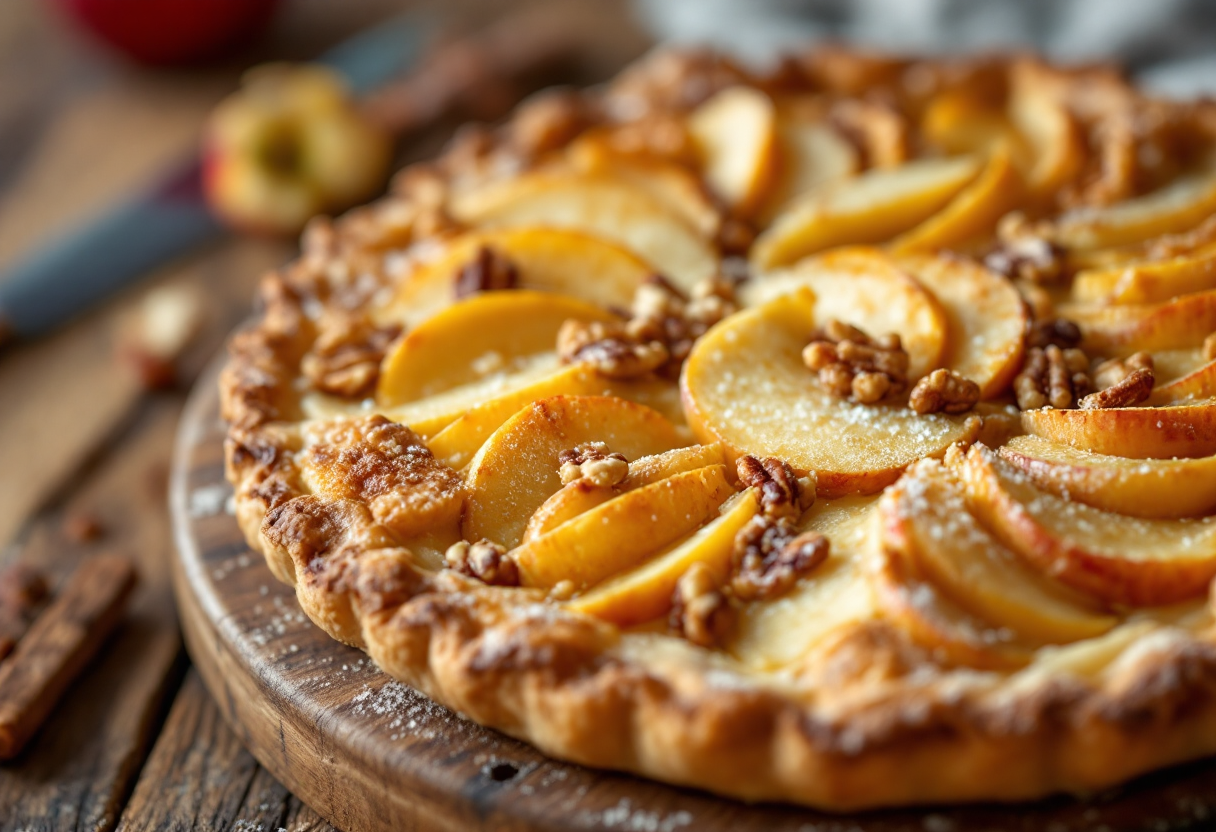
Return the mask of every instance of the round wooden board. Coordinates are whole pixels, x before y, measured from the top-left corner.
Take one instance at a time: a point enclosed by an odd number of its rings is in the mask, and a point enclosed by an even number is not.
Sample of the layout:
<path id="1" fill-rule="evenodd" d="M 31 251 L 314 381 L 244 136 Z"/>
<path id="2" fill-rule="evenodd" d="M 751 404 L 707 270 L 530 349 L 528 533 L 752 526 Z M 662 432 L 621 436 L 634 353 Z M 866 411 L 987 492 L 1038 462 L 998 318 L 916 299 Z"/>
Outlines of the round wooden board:
<path id="1" fill-rule="evenodd" d="M 214 370 L 205 374 L 182 417 L 171 487 L 171 506 L 177 542 L 173 584 L 190 655 L 229 723 L 262 765 L 305 802 L 345 832 L 407 832 L 411 830 L 641 830 L 647 832 L 754 830 L 801 832 L 926 832 L 1068 830 L 1168 830 L 1197 828 L 1216 815 L 1216 764 L 1209 762 L 1174 769 L 1081 802 L 1064 798 L 1013 807 L 987 806 L 835 816 L 784 806 L 751 806 L 707 794 L 551 760 L 522 743 L 467 721 L 381 673 L 361 652 L 333 641 L 306 618 L 289 588 L 275 581 L 261 557 L 247 547 L 230 511 L 231 489 L 224 479 L 222 445 L 225 428 L 219 416 Z"/>

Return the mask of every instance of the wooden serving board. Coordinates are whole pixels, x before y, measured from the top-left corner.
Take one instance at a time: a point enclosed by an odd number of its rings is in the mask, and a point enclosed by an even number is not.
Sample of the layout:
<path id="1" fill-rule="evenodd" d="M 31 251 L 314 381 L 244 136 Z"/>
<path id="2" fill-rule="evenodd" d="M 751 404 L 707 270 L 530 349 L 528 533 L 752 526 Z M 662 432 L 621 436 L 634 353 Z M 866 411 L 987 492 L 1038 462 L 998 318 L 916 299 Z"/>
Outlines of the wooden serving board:
<path id="1" fill-rule="evenodd" d="M 171 505 L 177 543 L 173 582 L 186 643 L 201 676 L 231 726 L 262 765 L 305 802 L 345 832 L 397 832 L 451 830 L 637 830 L 641 832 L 756 830 L 791 832 L 917 832 L 1106 830 L 1110 832 L 1203 828 L 1216 814 L 1216 764 L 1209 762 L 1174 769 L 1081 802 L 1063 798 L 1015 807 L 988 806 L 833 816 L 784 806 L 753 806 L 703 793 L 550 760 L 523 743 L 467 721 L 381 673 L 361 652 L 333 641 L 304 616 L 290 588 L 276 582 L 260 556 L 248 549 L 229 510 L 231 491 L 223 476 L 223 432 L 214 372 L 204 374 L 180 425 L 171 489 Z"/>

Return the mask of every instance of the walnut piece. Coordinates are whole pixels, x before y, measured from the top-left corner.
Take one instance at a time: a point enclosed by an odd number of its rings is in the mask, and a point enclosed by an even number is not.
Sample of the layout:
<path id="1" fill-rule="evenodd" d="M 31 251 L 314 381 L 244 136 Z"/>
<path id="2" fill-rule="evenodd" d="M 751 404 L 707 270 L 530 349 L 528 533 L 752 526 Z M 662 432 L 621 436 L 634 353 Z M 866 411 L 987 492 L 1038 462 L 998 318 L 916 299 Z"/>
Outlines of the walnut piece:
<path id="1" fill-rule="evenodd" d="M 572 319 L 564 322 L 557 336 L 557 351 L 563 363 L 585 362 L 591 364 L 599 374 L 611 378 L 626 379 L 639 377 L 656 370 L 667 362 L 670 353 L 661 341 L 637 339 L 628 333 L 624 324 L 605 322 L 586 322 Z"/>
<path id="2" fill-rule="evenodd" d="M 984 265 L 990 270 L 1011 279 L 1019 279 L 1038 284 L 1051 284 L 1059 282 L 1064 277 L 1063 252 L 1020 212 L 1013 212 L 1002 219 L 998 227 L 997 235 L 1000 242 L 997 248 L 987 254 L 984 259 Z"/>
<path id="3" fill-rule="evenodd" d="M 680 579 L 673 594 L 669 622 L 670 626 L 691 642 L 703 647 L 712 647 L 723 640 L 733 624 L 734 611 L 724 593 L 719 589 L 712 571 L 706 564 L 699 562 L 688 568 Z"/>
<path id="4" fill-rule="evenodd" d="M 1036 320 L 1031 324 L 1027 333 L 1026 346 L 1042 348 L 1053 344 L 1063 349 L 1074 348 L 1081 344 L 1082 336 L 1080 328 L 1075 322 L 1064 318 L 1053 318 L 1044 320 Z"/>
<path id="5" fill-rule="evenodd" d="M 829 540 L 817 532 L 798 533 L 795 520 L 789 516 L 772 517 L 762 514 L 756 516 L 737 534 L 734 542 L 733 575 L 730 586 L 732 593 L 741 600 L 771 599 L 786 593 L 799 578 L 816 568 L 829 554 Z"/>
<path id="6" fill-rule="evenodd" d="M 909 405 L 915 412 L 922 415 L 942 412 L 954 414 L 966 412 L 976 404 L 980 397 L 980 386 L 974 382 L 951 370 L 939 368 L 919 380 L 910 393 Z"/>
<path id="7" fill-rule="evenodd" d="M 1148 367 L 1135 370 L 1111 386 L 1084 397 L 1079 404 L 1080 409 L 1097 409 L 1116 408 L 1133 406 L 1144 401 L 1150 396 L 1155 382 L 1153 370 Z"/>
<path id="8" fill-rule="evenodd" d="M 740 481 L 744 486 L 756 488 L 759 494 L 762 511 L 766 516 L 775 517 L 798 514 L 812 506 L 816 498 L 816 484 L 814 479 L 809 477 L 799 478 L 790 466 L 782 460 L 772 457 L 760 460 L 750 455 L 744 455 L 737 460 L 736 469 Z"/>
<path id="9" fill-rule="evenodd" d="M 584 480 L 597 487 L 608 488 L 619 484 L 627 477 L 629 470 L 629 463 L 622 454 L 610 452 L 608 446 L 601 442 L 589 442 L 561 452 L 558 459 L 559 465 L 559 475 L 563 485 L 580 480 Z"/>
<path id="10" fill-rule="evenodd" d="M 510 260 L 490 246 L 481 245 L 473 259 L 456 273 L 454 290 L 456 299 L 461 299 L 480 292 L 515 289 L 519 281 L 518 270 Z"/>
<path id="11" fill-rule="evenodd" d="M 514 587 L 519 585 L 519 574 L 517 564 L 507 553 L 504 547 L 488 540 L 483 539 L 475 543 L 461 540 L 451 545 L 445 552 L 445 559 L 449 568 L 469 577 L 475 578 L 489 585 Z"/>
<path id="12" fill-rule="evenodd" d="M 875 403 L 890 394 L 897 394 L 906 389 L 909 358 L 897 334 L 889 334 L 876 339 L 857 328 L 836 320 L 829 320 L 822 329 L 814 334 L 802 354 L 804 365 L 817 372 L 820 382 L 830 394 L 865 404 Z"/>
<path id="13" fill-rule="evenodd" d="M 303 356 L 300 369 L 316 389 L 326 393 L 351 398 L 364 396 L 370 393 L 377 381 L 382 359 L 393 342 L 401 334 L 401 326 L 397 324 L 376 325 L 368 315 L 336 312 L 331 312 L 322 316 L 317 337 L 308 353 Z"/>
<path id="14" fill-rule="evenodd" d="M 1105 390 L 1121 383 L 1138 370 L 1147 370 L 1151 374 L 1154 369 L 1154 360 L 1150 353 L 1138 352 L 1126 358 L 1106 360 L 1095 367 L 1092 373 L 1094 385 L 1098 390 Z"/>
<path id="15" fill-rule="evenodd" d="M 1078 349 L 1063 349 L 1053 344 L 1043 348 L 1035 347 L 1028 349 L 1023 369 L 1014 380 L 1014 390 L 1019 408 L 1023 410 L 1037 409 L 1048 406 L 1059 409 L 1072 408 L 1077 400 L 1092 392 L 1092 383 L 1088 374 L 1089 361 L 1084 352 Z"/>

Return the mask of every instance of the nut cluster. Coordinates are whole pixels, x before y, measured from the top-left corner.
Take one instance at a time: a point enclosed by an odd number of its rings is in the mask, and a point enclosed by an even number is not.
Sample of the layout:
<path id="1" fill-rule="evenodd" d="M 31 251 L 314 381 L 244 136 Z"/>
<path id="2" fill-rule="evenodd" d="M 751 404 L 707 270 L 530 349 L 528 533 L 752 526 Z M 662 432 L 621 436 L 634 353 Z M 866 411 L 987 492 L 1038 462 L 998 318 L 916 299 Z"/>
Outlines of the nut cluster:
<path id="1" fill-rule="evenodd" d="M 518 270 L 510 260 L 490 246 L 483 245 L 478 248 L 476 255 L 456 273 L 454 289 L 456 298 L 461 299 L 480 292 L 515 289 L 519 281 Z"/>
<path id="2" fill-rule="evenodd" d="M 811 341 L 803 350 L 802 358 L 808 368 L 817 372 L 820 382 L 831 395 L 865 404 L 876 403 L 890 394 L 897 394 L 906 389 L 909 358 L 897 334 L 890 334 L 874 339 L 858 328 L 836 320 L 829 320 L 822 329 L 814 334 Z"/>
<path id="3" fill-rule="evenodd" d="M 798 478 L 792 468 L 782 460 L 772 457 L 759 460 L 749 454 L 737 459 L 736 468 L 741 485 L 757 489 L 763 514 L 772 517 L 795 515 L 811 507 L 816 499 L 816 482 L 810 477 Z"/>
<path id="4" fill-rule="evenodd" d="M 1039 409 L 1048 406 L 1059 409 L 1074 408 L 1075 402 L 1092 392 L 1092 382 L 1089 375 L 1089 359 L 1082 350 L 1075 348 L 1063 349 L 1053 343 L 1043 347 L 1032 347 L 1028 349 L 1022 370 L 1014 380 L 1014 390 L 1018 405 L 1023 410 Z"/>
<path id="5" fill-rule="evenodd" d="M 507 553 L 504 547 L 488 540 L 483 539 L 475 543 L 461 540 L 451 545 L 445 552 L 445 560 L 449 568 L 469 577 L 475 578 L 489 585 L 509 587 L 519 586 L 520 580 L 518 568 L 515 562 Z"/>
<path id="6" fill-rule="evenodd" d="M 696 562 L 681 577 L 673 594 L 669 620 L 670 627 L 693 643 L 703 647 L 711 647 L 721 642 L 730 630 L 734 620 L 734 611 L 725 593 L 721 590 L 711 569 L 702 562 Z"/>
<path id="7" fill-rule="evenodd" d="M 319 323 L 319 333 L 309 352 L 304 355 L 301 362 L 301 370 L 317 390 L 339 396 L 354 397 L 365 395 L 373 389 L 378 378 L 381 361 L 392 343 L 402 331 L 398 323 L 378 326 L 366 315 L 327 313 Z"/>
<path id="8" fill-rule="evenodd" d="M 580 480 L 584 480 L 597 487 L 607 488 L 620 484 L 629 474 L 629 463 L 622 454 L 610 452 L 608 446 L 602 442 L 589 442 L 561 452 L 558 459 L 560 480 L 564 485 Z"/>
<path id="9" fill-rule="evenodd" d="M 1075 323 L 1058 320 L 1038 325 L 1028 335 L 1029 346 L 1022 370 L 1014 380 L 1014 390 L 1019 408 L 1023 410 L 1037 409 L 1048 406 L 1058 409 L 1101 409 L 1132 406 L 1146 400 L 1151 394 L 1155 381 L 1152 355 L 1143 352 L 1121 359 L 1110 359 L 1091 369 L 1089 358 L 1083 350 L 1066 344 L 1079 342 L 1079 330 L 1074 334 Z"/>
<path id="10" fill-rule="evenodd" d="M 1035 284 L 1051 284 L 1059 282 L 1064 277 L 1063 252 L 1058 246 L 1041 234 L 1023 214 L 1015 212 L 1003 219 L 998 227 L 999 246 L 985 256 L 984 265 L 990 270 L 1011 279 L 1019 279 Z"/>
<path id="11" fill-rule="evenodd" d="M 619 324 L 595 322 L 566 321 L 558 335 L 558 352 L 564 362 L 582 361 L 591 362 L 602 375 L 617 378 L 631 378 L 656 370 L 668 377 L 675 378 L 697 339 L 716 323 L 737 310 L 733 283 L 723 278 L 709 278 L 697 284 L 690 295 L 686 295 L 660 275 L 652 275 L 637 289 L 628 321 Z"/>
<path id="12" fill-rule="evenodd" d="M 954 371 L 942 368 L 938 368 L 919 380 L 910 393 L 909 407 L 917 413 L 923 415 L 942 412 L 956 414 L 968 411 L 979 401 L 981 391 L 979 385 Z"/>
<path id="13" fill-rule="evenodd" d="M 829 554 L 829 539 L 816 532 L 798 532 L 796 520 L 789 515 L 777 517 L 761 514 L 751 520 L 735 537 L 733 563 L 734 573 L 729 586 L 733 595 L 743 601 L 775 598 L 787 592 L 799 578 L 816 568 Z"/>

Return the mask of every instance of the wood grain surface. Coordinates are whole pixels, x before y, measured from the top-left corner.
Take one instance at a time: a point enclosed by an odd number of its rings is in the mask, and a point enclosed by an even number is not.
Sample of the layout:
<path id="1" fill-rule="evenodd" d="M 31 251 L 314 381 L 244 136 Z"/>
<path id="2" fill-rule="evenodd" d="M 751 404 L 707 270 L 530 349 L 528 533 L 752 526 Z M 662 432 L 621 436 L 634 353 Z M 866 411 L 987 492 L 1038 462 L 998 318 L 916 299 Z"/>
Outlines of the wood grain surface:
<path id="1" fill-rule="evenodd" d="M 236 733 L 265 768 L 330 822 L 347 832 L 491 830 L 773 830 L 777 832 L 945 832 L 971 830 L 1010 832 L 1089 830 L 1132 832 L 1197 828 L 1216 815 L 1216 764 L 1206 762 L 1163 772 L 1083 801 L 1061 798 L 1017 807 L 979 806 L 954 809 L 880 812 L 844 818 L 783 806 L 750 806 L 698 792 L 550 760 L 524 744 L 469 722 L 379 672 L 361 652 L 333 641 L 303 615 L 290 588 L 275 581 L 260 555 L 250 552 L 225 504 L 232 493 L 223 478 L 222 437 L 215 387 L 205 375 L 184 414 L 171 486 L 171 506 L 178 545 L 174 584 L 187 645 L 200 675 Z"/>

